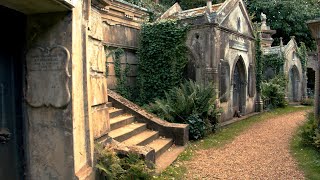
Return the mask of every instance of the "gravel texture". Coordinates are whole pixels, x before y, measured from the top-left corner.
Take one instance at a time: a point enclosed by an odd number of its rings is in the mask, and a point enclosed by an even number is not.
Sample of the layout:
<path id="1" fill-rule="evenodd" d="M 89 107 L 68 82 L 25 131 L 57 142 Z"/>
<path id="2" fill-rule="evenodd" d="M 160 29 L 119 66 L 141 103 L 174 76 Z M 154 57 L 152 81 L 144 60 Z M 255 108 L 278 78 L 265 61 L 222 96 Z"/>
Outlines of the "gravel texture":
<path id="1" fill-rule="evenodd" d="M 290 154 L 290 141 L 295 130 L 305 120 L 305 112 L 296 112 L 288 115 L 283 115 L 257 123 L 238 136 L 230 143 L 220 148 L 216 148 L 197 151 L 196 154 L 192 160 L 184 163 L 188 170 L 186 179 L 282 179 L 304 179 L 303 173 L 297 168 L 297 164 Z"/>

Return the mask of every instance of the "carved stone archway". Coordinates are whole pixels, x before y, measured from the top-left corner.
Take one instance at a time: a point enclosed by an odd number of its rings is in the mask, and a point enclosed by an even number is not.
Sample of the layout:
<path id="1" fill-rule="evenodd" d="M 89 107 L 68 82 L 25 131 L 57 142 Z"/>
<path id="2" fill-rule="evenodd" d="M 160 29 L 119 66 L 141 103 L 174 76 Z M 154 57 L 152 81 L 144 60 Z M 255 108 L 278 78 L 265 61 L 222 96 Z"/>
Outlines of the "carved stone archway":
<path id="1" fill-rule="evenodd" d="M 247 84 L 246 79 L 247 81 L 247 76 L 245 64 L 243 58 L 240 56 L 238 56 L 237 59 L 234 64 L 232 74 L 232 82 L 231 80 L 232 86 L 232 101 L 233 111 L 235 112 L 239 111 L 241 115 L 242 114 L 245 114 L 246 108 L 246 94 Z"/>

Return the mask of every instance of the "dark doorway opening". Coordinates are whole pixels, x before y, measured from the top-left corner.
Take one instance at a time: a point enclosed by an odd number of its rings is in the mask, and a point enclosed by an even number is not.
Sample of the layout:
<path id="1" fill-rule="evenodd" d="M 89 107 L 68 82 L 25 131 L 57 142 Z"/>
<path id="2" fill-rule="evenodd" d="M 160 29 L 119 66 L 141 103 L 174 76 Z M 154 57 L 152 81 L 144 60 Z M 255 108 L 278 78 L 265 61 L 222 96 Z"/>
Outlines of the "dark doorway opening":
<path id="1" fill-rule="evenodd" d="M 309 98 L 313 98 L 314 97 L 315 87 L 315 71 L 311 68 L 307 68 L 307 80 L 308 78 L 307 83 L 307 95 Z"/>
<path id="2" fill-rule="evenodd" d="M 23 53 L 26 40 L 25 41 L 26 18 L 24 14 L 23 14 L 0 5 L 0 20 L 2 27 L 0 30 L 0 179 L 9 179 L 7 180 L 23 179 L 24 169 L 24 150 L 23 135 L 24 133 L 22 104 L 23 100 L 23 96 L 22 92 L 23 86 L 23 71 L 24 53 Z"/>
<path id="3" fill-rule="evenodd" d="M 299 95 L 300 87 L 301 89 L 300 85 L 300 81 L 298 68 L 295 66 L 293 66 L 290 71 L 289 76 L 290 77 L 289 80 L 290 95 L 289 100 L 295 102 L 301 101 L 300 100 Z"/>

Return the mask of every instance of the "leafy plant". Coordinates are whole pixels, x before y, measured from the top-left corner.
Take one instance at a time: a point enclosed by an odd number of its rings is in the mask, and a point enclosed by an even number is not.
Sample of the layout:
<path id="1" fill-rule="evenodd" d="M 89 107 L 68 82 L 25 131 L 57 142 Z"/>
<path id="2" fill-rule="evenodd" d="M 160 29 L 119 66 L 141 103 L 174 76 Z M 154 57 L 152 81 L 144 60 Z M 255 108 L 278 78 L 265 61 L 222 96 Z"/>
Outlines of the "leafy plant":
<path id="1" fill-rule="evenodd" d="M 287 106 L 288 103 L 285 98 L 286 96 L 286 91 L 285 86 L 286 88 L 287 81 L 286 77 L 283 75 L 278 75 L 272 79 L 268 82 L 263 82 L 262 85 L 262 97 L 265 101 L 266 99 L 270 100 L 272 108 L 280 107 L 284 107 Z"/>
<path id="2" fill-rule="evenodd" d="M 308 99 L 304 99 L 301 101 L 301 105 L 309 106 L 313 106 L 314 104 L 314 99 L 310 98 L 306 98 Z"/>
<path id="3" fill-rule="evenodd" d="M 316 147 L 320 152 L 320 133 L 318 127 L 317 129 L 317 125 L 313 111 L 312 113 L 309 113 L 307 117 L 307 121 L 302 127 L 299 133 L 299 135 L 301 138 L 301 142 L 306 146 L 312 146 Z"/>
<path id="4" fill-rule="evenodd" d="M 124 171 L 121 166 L 120 161 L 120 159 L 116 156 L 115 152 L 110 149 L 106 149 L 100 144 L 96 144 L 95 148 L 96 152 L 96 158 L 97 160 L 96 167 L 98 171 L 98 178 L 101 180 L 111 180 L 116 179 L 117 176 L 124 173 Z"/>
<path id="5" fill-rule="evenodd" d="M 169 20 L 153 23 L 147 23 L 143 24 L 140 34 L 140 40 L 138 52 L 139 62 L 137 82 L 139 98 L 138 99 L 139 104 L 146 104 L 153 101 L 156 98 L 164 97 L 164 92 L 172 88 L 177 86 L 182 82 L 184 69 L 187 63 L 187 57 L 186 36 L 188 28 L 184 26 L 180 26 L 177 22 L 178 21 Z"/>
<path id="6" fill-rule="evenodd" d="M 145 161 L 141 160 L 138 154 L 129 153 L 127 157 L 122 159 L 121 160 L 121 165 L 122 167 L 125 171 L 126 172 L 122 174 L 119 179 L 128 180 L 148 180 L 152 178 L 152 175 L 153 171 L 147 167 Z"/>
<path id="7" fill-rule="evenodd" d="M 171 122 L 190 124 L 190 139 L 197 139 L 202 138 L 205 134 L 206 129 L 210 131 L 214 130 L 217 124 L 217 118 L 221 110 L 216 106 L 215 99 L 216 101 L 214 88 L 212 84 L 206 85 L 197 84 L 190 80 L 180 84 L 180 87 L 176 87 L 172 89 L 165 93 L 165 99 L 158 99 L 153 103 L 152 103 L 147 106 L 147 110 Z"/>
<path id="8" fill-rule="evenodd" d="M 140 159 L 139 155 L 130 153 L 125 157 L 120 159 L 113 150 L 108 148 L 104 148 L 101 144 L 96 144 L 95 148 L 96 152 L 96 156 L 97 162 L 96 166 L 98 173 L 97 172 L 98 179 L 103 180 L 115 180 L 113 179 L 122 180 L 130 180 L 134 179 L 143 180 L 148 180 L 152 178 L 153 173 L 152 169 L 148 168 L 144 160 Z"/>

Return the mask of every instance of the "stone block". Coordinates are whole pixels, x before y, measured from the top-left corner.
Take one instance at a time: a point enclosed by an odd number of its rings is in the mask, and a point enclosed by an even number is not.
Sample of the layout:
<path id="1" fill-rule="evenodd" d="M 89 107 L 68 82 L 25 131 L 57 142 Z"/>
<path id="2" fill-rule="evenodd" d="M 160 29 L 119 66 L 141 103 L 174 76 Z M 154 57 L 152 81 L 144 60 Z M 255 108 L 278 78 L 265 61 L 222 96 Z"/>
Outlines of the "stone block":
<path id="1" fill-rule="evenodd" d="M 93 130 L 94 138 L 96 139 L 103 136 L 103 135 L 107 134 L 110 130 L 110 125 L 108 109 L 109 108 L 104 105 L 96 107 L 94 107 L 92 109 Z"/>
<path id="2" fill-rule="evenodd" d="M 108 102 L 107 89 L 107 81 L 105 77 L 101 74 L 99 75 L 91 75 L 91 79 L 90 84 L 91 82 L 91 104 L 92 106 L 104 104 L 104 103 Z"/>
<path id="3" fill-rule="evenodd" d="M 89 19 L 90 24 L 89 25 L 89 36 L 93 37 L 95 39 L 102 40 L 103 36 L 103 29 L 101 16 L 99 12 L 92 8 L 92 10 Z"/>
<path id="4" fill-rule="evenodd" d="M 105 51 L 103 46 L 101 42 L 91 39 L 89 39 L 88 48 L 88 56 L 90 65 L 90 69 L 97 72 L 106 72 L 106 60 Z"/>

